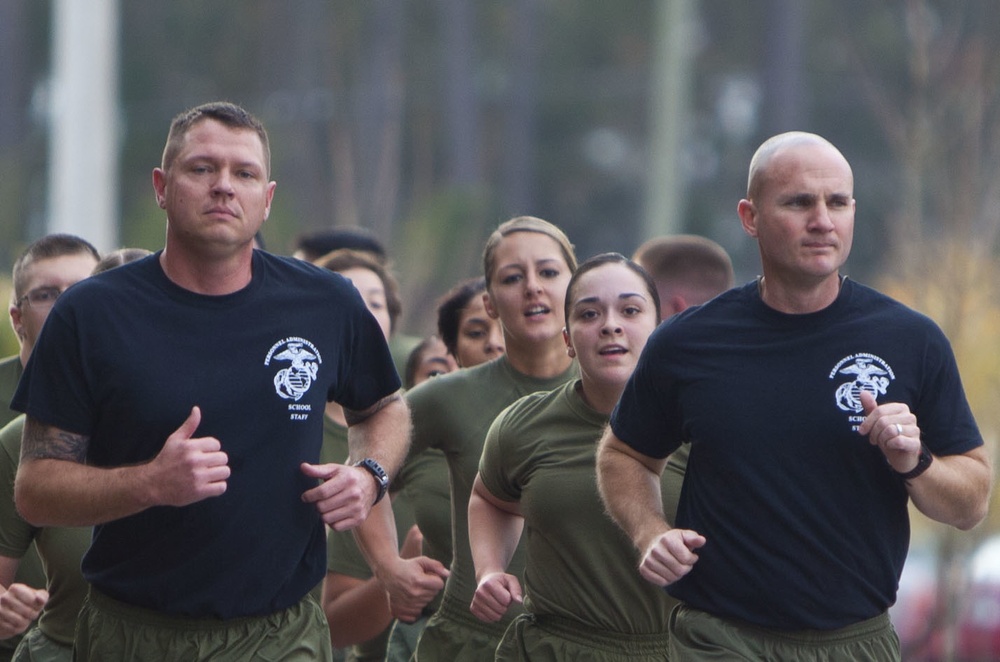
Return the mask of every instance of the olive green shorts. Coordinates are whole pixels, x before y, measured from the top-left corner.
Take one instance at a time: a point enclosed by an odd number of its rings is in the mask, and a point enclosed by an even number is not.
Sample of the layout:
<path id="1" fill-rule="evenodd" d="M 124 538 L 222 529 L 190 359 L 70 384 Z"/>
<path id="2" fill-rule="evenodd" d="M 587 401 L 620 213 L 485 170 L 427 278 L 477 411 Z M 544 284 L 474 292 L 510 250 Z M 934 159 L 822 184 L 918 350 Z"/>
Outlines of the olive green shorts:
<path id="1" fill-rule="evenodd" d="M 24 636 L 17 648 L 12 659 L 13 662 L 72 662 L 73 654 L 72 645 L 62 644 L 44 634 L 36 625 L 30 629 Z"/>
<path id="2" fill-rule="evenodd" d="M 438 611 L 430 617 L 421 635 L 413 658 L 415 662 L 492 662 L 499 642 L 508 623 L 491 624 L 480 621 L 469 611 L 469 607 L 446 595 Z"/>
<path id="3" fill-rule="evenodd" d="M 420 637 L 430 617 L 423 616 L 412 623 L 405 623 L 396 619 L 392 624 L 386 651 L 385 662 L 409 662 L 415 651 Z"/>
<path id="4" fill-rule="evenodd" d="M 669 660 L 669 637 L 666 632 L 648 635 L 616 633 L 594 629 L 556 617 L 522 614 L 514 620 L 508 628 L 496 651 L 496 662 L 561 662 L 567 660 L 582 662 L 657 662 Z"/>
<path id="5" fill-rule="evenodd" d="M 119 602 L 91 589 L 81 610 L 77 626 L 74 659 L 78 662 L 130 662 L 134 661 L 185 662 L 208 660 L 215 662 L 244 662 L 251 660 L 295 662 L 331 661 L 332 649 L 328 625 L 321 606 L 309 595 L 296 605 L 271 615 L 224 620 L 184 618 L 165 614 Z"/>
<path id="6" fill-rule="evenodd" d="M 680 604 L 672 611 L 669 623 L 671 657 L 676 660 L 694 661 L 709 660 L 766 660 L 776 662 L 898 662 L 900 658 L 899 640 L 886 613 L 840 629 L 828 631 L 812 630 L 788 631 L 757 627 L 749 624 L 716 617 L 702 611 Z"/>

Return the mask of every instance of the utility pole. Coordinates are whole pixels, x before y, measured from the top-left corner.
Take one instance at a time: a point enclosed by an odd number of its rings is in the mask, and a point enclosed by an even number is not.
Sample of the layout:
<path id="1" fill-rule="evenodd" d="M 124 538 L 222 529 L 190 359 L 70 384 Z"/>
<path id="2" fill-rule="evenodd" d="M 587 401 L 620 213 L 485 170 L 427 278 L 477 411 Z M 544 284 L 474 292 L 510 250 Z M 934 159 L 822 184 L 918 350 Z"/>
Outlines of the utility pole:
<path id="1" fill-rule="evenodd" d="M 53 7 L 53 71 L 51 80 L 49 117 L 50 135 L 49 144 L 48 231 L 78 234 L 103 251 L 117 247 L 119 218 L 118 200 L 119 182 L 118 40 L 119 12 L 117 0 L 55 0 Z"/>
<path id="2" fill-rule="evenodd" d="M 684 209 L 684 182 L 681 159 L 684 135 L 689 124 L 690 71 L 692 54 L 693 10 L 696 0 L 657 0 L 654 12 L 655 48 L 650 113 L 650 164 L 646 189 L 646 207 L 641 242 L 653 236 L 683 232 L 685 225 L 681 216 Z"/>

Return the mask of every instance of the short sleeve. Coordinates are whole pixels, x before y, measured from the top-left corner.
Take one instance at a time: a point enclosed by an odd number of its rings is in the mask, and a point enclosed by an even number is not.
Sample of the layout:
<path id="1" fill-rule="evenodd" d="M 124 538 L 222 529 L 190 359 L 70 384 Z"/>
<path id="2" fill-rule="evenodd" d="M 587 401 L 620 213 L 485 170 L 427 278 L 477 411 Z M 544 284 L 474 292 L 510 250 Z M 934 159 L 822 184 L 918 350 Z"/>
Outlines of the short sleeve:
<path id="1" fill-rule="evenodd" d="M 479 464 L 479 474 L 484 485 L 493 495 L 501 500 L 515 502 L 521 499 L 521 486 L 512 478 L 511 473 L 513 454 L 507 439 L 508 432 L 507 419 L 514 405 L 504 410 L 496 417 L 488 430 Z"/>
<path id="2" fill-rule="evenodd" d="M 0 430 L 0 554 L 12 558 L 20 559 L 27 551 L 33 541 L 38 529 L 27 522 L 18 514 L 14 502 L 14 483 L 19 460 L 20 439 L 24 425 L 24 417 L 20 416 Z"/>
<path id="3" fill-rule="evenodd" d="M 670 359 L 662 349 L 667 342 L 662 325 L 649 339 L 632 374 L 628 380 L 621 396 L 610 417 L 610 426 L 616 437 L 640 453 L 655 458 L 664 458 L 679 446 L 682 440 L 680 409 L 673 376 L 668 369 Z"/>

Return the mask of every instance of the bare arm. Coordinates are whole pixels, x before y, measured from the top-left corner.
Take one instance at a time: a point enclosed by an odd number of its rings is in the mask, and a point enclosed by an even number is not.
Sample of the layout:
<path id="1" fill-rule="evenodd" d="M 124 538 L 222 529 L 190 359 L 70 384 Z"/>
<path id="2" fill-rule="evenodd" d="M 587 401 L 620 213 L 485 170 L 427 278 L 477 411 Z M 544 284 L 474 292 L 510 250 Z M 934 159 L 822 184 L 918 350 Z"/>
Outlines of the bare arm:
<path id="1" fill-rule="evenodd" d="M 985 447 L 981 446 L 961 455 L 935 456 L 931 464 L 923 474 L 906 482 L 907 490 L 915 506 L 927 517 L 963 530 L 971 529 L 986 517 L 993 481 L 992 463 Z M 866 416 L 858 431 L 863 435 L 867 435 L 870 443 L 880 448 L 886 459 L 897 472 L 905 473 L 916 467 L 921 449 L 921 432 L 916 417 L 905 404 L 892 402 L 879 405 L 871 394 L 862 391 L 861 400 Z"/>
<path id="2" fill-rule="evenodd" d="M 522 589 L 516 577 L 505 572 L 520 539 L 524 522 L 519 503 L 501 500 L 491 493 L 477 473 L 473 487 L 468 508 L 469 534 L 471 551 L 476 573 L 477 587 L 469 610 L 480 619 L 487 622 L 495 622 L 501 619 L 511 604 L 522 602 Z"/>
<path id="3" fill-rule="evenodd" d="M 411 425 L 410 421 L 409 408 L 399 391 L 382 399 L 364 411 L 345 410 L 345 415 L 348 425 L 348 441 L 351 460 L 356 461 L 366 458 L 372 458 L 379 462 L 390 476 L 395 476 L 401 467 L 409 450 Z"/>
<path id="4" fill-rule="evenodd" d="M 398 549 L 395 521 L 389 500 L 385 499 L 373 508 L 369 517 L 353 531 L 357 543 L 375 576 L 388 594 L 392 615 L 405 622 L 412 622 L 419 618 L 423 609 L 443 588 L 448 571 L 440 562 L 425 556 L 405 559 Z"/>
<path id="5" fill-rule="evenodd" d="M 389 594 L 393 615 L 409 623 L 420 616 L 422 609 L 442 588 L 447 571 L 442 564 L 426 557 L 404 559 L 399 555 L 395 523 L 389 499 L 384 499 L 373 506 L 377 490 L 374 480 L 367 470 L 349 465 L 302 465 L 306 474 L 324 480 L 321 485 L 303 494 L 303 501 L 315 503 L 325 522 L 338 531 L 353 529 L 357 543 L 374 574 Z M 410 424 L 408 407 L 398 392 L 383 399 L 363 412 L 344 409 L 348 424 L 350 456 L 352 460 L 374 458 L 391 477 L 397 473 L 408 453 Z"/>
<path id="6" fill-rule="evenodd" d="M 616 437 L 609 427 L 600 441 L 597 456 L 597 475 L 599 492 L 609 514 L 625 532 L 642 555 L 638 571 L 646 580 L 661 586 L 671 583 L 689 572 L 699 557 L 693 551 L 705 544 L 705 538 L 695 531 L 671 528 L 664 516 L 659 478 L 668 460 L 653 458 L 639 453 Z"/>
<path id="7" fill-rule="evenodd" d="M 323 591 L 323 607 L 330 629 L 331 643 L 338 648 L 362 643 L 376 637 L 391 624 L 392 619 L 385 591 L 376 579 L 361 579 L 338 573 L 329 572 L 325 577 Z"/>
<path id="8" fill-rule="evenodd" d="M 353 531 L 355 539 L 370 568 L 375 572 L 376 576 L 401 558 L 399 550 L 394 514 L 388 498 L 373 507 L 368 518 Z"/>
<path id="9" fill-rule="evenodd" d="M 103 523 L 131 515 L 157 505 L 181 506 L 224 493 L 229 475 L 228 459 L 217 439 L 211 437 L 197 438 L 192 436 L 200 423 L 200 408 L 194 407 L 188 418 L 168 438 L 155 458 L 143 464 L 111 468 L 95 467 L 84 463 L 90 441 L 89 437 L 68 432 L 27 417 L 22 438 L 21 457 L 15 483 L 15 502 L 24 519 L 36 526 L 85 526 Z"/>
<path id="10" fill-rule="evenodd" d="M 927 470 L 920 476 L 907 482 L 907 488 L 914 505 L 927 517 L 964 530 L 972 529 L 986 517 L 992 486 L 992 465 L 985 447 L 979 447 L 961 455 L 937 456 Z"/>
<path id="11" fill-rule="evenodd" d="M 423 608 L 443 587 L 448 571 L 440 562 L 423 556 L 406 560 L 399 555 L 394 518 L 388 498 L 372 507 L 377 489 L 370 474 L 364 469 L 339 465 L 303 465 L 305 473 L 324 479 L 325 483 L 303 495 L 304 500 L 316 502 L 326 522 L 338 530 L 354 529 L 355 538 L 372 571 L 388 593 L 393 614 L 402 621 L 411 622 L 420 616 Z M 392 477 L 398 472 L 408 452 L 410 427 L 409 408 L 398 392 L 385 398 L 364 412 L 346 410 L 351 460 L 373 457 Z"/>
<path id="12" fill-rule="evenodd" d="M 408 451 L 410 426 L 409 410 L 401 394 L 397 392 L 382 399 L 364 411 L 345 410 L 348 426 L 348 440 L 351 459 L 347 465 L 332 464 L 318 465 L 303 463 L 302 470 L 305 474 L 323 480 L 322 484 L 303 493 L 303 500 L 316 506 L 326 523 L 338 531 L 348 530 L 358 526 L 368 517 L 375 500 L 377 488 L 372 476 L 367 470 L 353 466 L 351 462 L 367 458 L 375 459 L 391 477 L 397 473 Z"/>
<path id="13" fill-rule="evenodd" d="M 671 528 L 663 514 L 660 480 L 666 461 L 642 455 L 616 437 L 608 426 L 599 444 L 597 455 L 597 472 L 598 488 L 606 509 L 614 520 L 625 532 L 640 551 L 644 551 L 651 541 Z"/>
<path id="14" fill-rule="evenodd" d="M 335 572 L 327 572 L 323 589 L 323 608 L 327 618 L 334 647 L 343 647 L 368 641 L 381 633 L 391 625 L 393 619 L 386 591 L 376 578 L 361 579 Z M 403 558 L 411 558 L 421 555 L 422 535 L 417 526 L 413 525 L 408 532 L 400 552 Z"/>

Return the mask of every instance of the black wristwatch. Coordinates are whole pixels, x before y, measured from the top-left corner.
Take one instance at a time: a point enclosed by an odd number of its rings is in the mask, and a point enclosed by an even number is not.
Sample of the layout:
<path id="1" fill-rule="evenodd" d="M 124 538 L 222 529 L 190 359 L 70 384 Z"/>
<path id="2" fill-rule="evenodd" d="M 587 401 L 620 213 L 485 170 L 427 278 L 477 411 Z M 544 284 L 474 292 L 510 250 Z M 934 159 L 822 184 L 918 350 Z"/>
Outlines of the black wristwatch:
<path id="1" fill-rule="evenodd" d="M 373 505 L 378 503 L 386 494 L 390 483 L 390 479 L 386 472 L 378 462 L 370 458 L 366 458 L 354 464 L 354 466 L 363 468 L 370 472 L 375 480 L 377 485 L 377 494 Z"/>
<path id="2" fill-rule="evenodd" d="M 917 477 L 924 473 L 931 464 L 933 460 L 933 456 L 926 447 L 922 445 L 918 458 L 917 464 L 914 468 L 907 472 L 896 472 L 904 481 L 908 481 Z"/>

